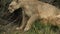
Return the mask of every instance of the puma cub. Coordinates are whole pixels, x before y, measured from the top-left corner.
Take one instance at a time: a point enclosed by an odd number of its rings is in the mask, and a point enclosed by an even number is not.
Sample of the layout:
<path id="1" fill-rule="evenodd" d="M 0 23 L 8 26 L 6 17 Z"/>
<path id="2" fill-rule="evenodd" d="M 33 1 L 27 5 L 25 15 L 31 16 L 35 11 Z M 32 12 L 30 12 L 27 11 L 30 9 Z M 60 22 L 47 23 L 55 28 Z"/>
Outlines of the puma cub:
<path id="1" fill-rule="evenodd" d="M 25 26 L 24 31 L 28 31 L 31 27 L 33 23 L 37 20 L 40 19 L 41 22 L 42 22 L 43 24 L 47 24 L 48 23 L 48 20 L 50 24 L 52 24 L 52 25 L 60 25 L 60 19 L 59 18 L 60 18 L 60 9 L 59 9 L 52 5 L 49 4 L 47 3 L 42 2 L 37 0 L 12 0 L 12 2 L 9 5 L 8 9 L 9 9 L 10 12 L 13 13 L 16 9 L 19 9 L 21 7 L 23 8 L 23 11 L 22 11 L 24 13 L 23 15 L 27 15 L 30 18 L 26 21 L 26 23 L 24 21 L 19 29 L 22 29 Z M 23 22 L 26 18 L 23 17 Z M 26 24 L 26 25 L 25 25 Z"/>

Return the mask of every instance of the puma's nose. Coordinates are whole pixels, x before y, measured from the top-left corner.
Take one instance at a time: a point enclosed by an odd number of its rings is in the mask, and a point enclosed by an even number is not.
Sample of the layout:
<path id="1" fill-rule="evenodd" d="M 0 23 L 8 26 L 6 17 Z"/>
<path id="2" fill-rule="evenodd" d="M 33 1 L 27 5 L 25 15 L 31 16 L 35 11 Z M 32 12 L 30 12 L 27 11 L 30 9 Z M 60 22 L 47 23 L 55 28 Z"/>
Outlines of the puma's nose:
<path id="1" fill-rule="evenodd" d="M 13 8 L 9 7 L 8 10 L 11 14 L 12 13 L 12 9 Z"/>

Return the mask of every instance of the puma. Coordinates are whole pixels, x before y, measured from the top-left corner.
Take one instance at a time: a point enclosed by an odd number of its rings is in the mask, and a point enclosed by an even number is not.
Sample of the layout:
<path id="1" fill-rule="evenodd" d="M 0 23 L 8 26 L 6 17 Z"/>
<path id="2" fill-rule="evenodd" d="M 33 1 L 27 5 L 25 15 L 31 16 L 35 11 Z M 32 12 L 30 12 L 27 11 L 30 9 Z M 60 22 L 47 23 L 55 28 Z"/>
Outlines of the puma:
<path id="1" fill-rule="evenodd" d="M 42 2 L 37 0 L 12 0 L 12 2 L 10 3 L 8 8 L 10 13 L 13 13 L 16 9 L 19 9 L 21 7 L 23 8 L 23 15 L 27 15 L 30 18 L 25 22 L 22 23 L 21 27 L 19 29 L 23 29 L 24 26 L 25 26 L 24 31 L 28 31 L 31 27 L 34 22 L 39 19 L 43 24 L 47 24 L 48 23 L 48 20 L 50 24 L 52 24 L 52 25 L 60 25 L 60 9 L 57 8 L 57 7 L 54 6 L 47 3 Z M 28 18 L 23 17 L 23 21 Z M 25 25 L 25 24 L 27 24 Z"/>

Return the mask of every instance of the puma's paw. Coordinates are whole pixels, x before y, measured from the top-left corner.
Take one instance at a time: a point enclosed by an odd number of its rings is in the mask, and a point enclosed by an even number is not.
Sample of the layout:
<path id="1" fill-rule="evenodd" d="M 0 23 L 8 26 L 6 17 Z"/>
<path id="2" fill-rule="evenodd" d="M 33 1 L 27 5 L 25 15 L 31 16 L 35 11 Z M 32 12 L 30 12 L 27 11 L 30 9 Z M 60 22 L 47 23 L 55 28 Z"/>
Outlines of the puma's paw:
<path id="1" fill-rule="evenodd" d="M 19 30 L 21 28 L 17 27 L 16 29 Z"/>
<path id="2" fill-rule="evenodd" d="M 24 31 L 23 30 L 23 28 L 19 27 L 17 27 L 16 30 Z"/>
<path id="3" fill-rule="evenodd" d="M 26 27 L 25 26 L 24 31 L 28 31 L 30 28 L 31 27 Z"/>

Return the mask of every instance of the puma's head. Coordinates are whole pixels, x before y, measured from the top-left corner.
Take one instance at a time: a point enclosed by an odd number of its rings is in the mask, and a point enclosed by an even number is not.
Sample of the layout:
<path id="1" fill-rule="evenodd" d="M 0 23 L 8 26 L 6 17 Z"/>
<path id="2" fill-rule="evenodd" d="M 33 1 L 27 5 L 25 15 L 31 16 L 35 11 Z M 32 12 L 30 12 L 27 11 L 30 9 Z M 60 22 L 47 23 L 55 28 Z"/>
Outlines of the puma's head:
<path id="1" fill-rule="evenodd" d="M 36 1 L 38 0 L 12 0 L 12 1 L 9 5 L 8 9 L 10 13 L 12 13 L 17 9 L 21 7 L 23 3 L 24 5 L 25 2 L 29 2 Z"/>
<path id="2" fill-rule="evenodd" d="M 12 1 L 9 5 L 8 9 L 10 13 L 13 13 L 16 9 L 20 8 L 20 6 L 21 2 L 18 0 L 12 0 Z"/>

